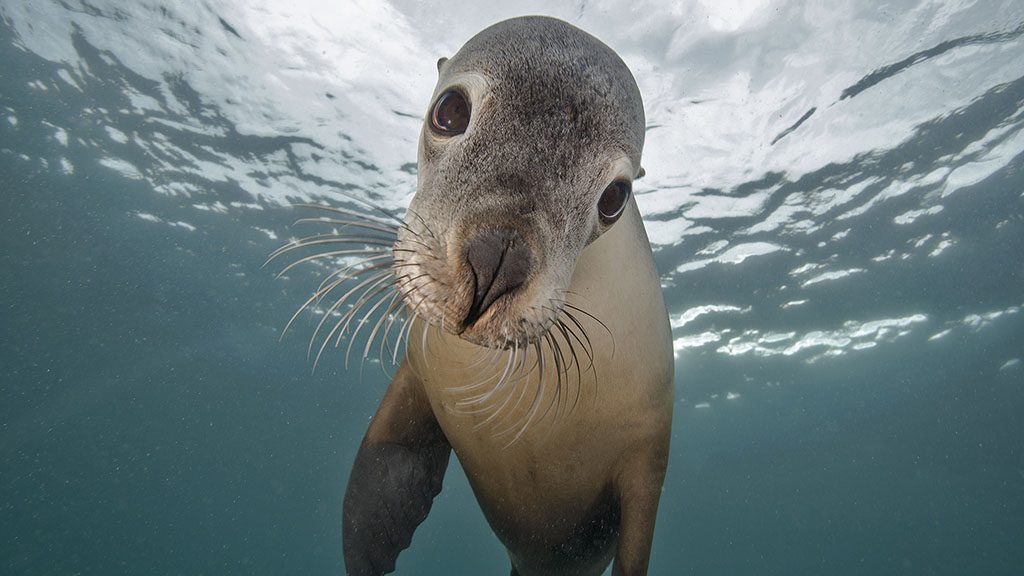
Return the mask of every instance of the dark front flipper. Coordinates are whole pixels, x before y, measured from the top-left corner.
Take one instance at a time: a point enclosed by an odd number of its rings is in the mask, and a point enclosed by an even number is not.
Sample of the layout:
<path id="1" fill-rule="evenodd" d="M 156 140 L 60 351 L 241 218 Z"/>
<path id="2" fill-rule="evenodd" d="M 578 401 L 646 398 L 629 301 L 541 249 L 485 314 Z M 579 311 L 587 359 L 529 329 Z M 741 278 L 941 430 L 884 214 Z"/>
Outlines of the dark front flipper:
<path id="1" fill-rule="evenodd" d="M 398 554 L 409 546 L 414 530 L 427 516 L 434 497 L 440 492 L 451 449 L 435 418 L 419 382 L 407 364 L 403 362 L 388 389 L 372 421 L 356 457 L 345 496 L 343 514 L 343 545 L 347 574 L 354 576 L 377 576 L 393 571 Z"/>

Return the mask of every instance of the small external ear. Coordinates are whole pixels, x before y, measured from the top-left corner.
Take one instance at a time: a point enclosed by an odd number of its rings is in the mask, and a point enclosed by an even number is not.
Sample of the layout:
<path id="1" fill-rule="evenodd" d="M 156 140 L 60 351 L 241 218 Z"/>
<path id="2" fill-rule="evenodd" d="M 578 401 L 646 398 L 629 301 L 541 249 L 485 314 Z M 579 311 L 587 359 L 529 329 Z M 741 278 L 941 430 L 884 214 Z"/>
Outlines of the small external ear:
<path id="1" fill-rule="evenodd" d="M 637 174 L 634 179 L 634 180 L 638 180 L 644 177 L 646 173 L 645 169 L 641 166 Z"/>
<path id="2" fill-rule="evenodd" d="M 437 64 L 437 68 L 439 73 L 440 73 L 442 66 L 448 59 L 447 57 L 442 57 L 438 59 Z"/>

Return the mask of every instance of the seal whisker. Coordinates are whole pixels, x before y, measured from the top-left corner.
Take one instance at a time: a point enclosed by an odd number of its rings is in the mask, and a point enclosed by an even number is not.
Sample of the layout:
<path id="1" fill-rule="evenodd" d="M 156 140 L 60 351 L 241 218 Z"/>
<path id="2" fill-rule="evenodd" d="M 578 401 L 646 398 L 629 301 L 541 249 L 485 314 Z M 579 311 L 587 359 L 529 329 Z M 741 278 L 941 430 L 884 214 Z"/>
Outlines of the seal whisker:
<path id="1" fill-rule="evenodd" d="M 424 291 L 420 298 L 413 307 L 414 311 L 418 313 L 419 312 L 419 308 L 423 303 L 427 299 L 428 293 Z M 412 290 L 414 291 L 418 289 L 418 287 L 413 287 Z M 428 321 L 425 317 L 423 321 Z"/>
<path id="2" fill-rule="evenodd" d="M 564 402 L 567 409 L 569 402 L 569 374 L 570 366 L 562 346 L 557 337 L 557 332 L 551 332 L 551 341 L 553 345 L 560 368 L 557 385 L 563 394 Z M 556 409 L 556 418 L 559 413 Z"/>
<path id="3" fill-rule="evenodd" d="M 392 313 L 386 326 L 384 335 L 381 344 L 381 363 L 384 364 L 384 357 L 392 356 L 391 365 L 397 365 L 397 352 L 399 348 L 402 322 L 408 315 L 407 307 L 401 295 L 397 302 L 397 306 Z M 394 346 L 389 340 L 392 328 L 397 324 L 399 327 L 399 332 L 396 336 Z"/>
<path id="4" fill-rule="evenodd" d="M 561 328 L 575 339 L 580 346 L 580 349 L 588 356 L 589 364 L 583 371 L 588 371 L 595 368 L 594 363 L 594 354 L 592 345 L 584 329 L 569 311 L 563 309 L 559 312 L 565 315 L 573 325 L 568 324 L 558 318 L 557 323 L 561 324 Z M 578 330 L 582 333 L 582 337 L 575 332 Z M 577 329 L 572 329 L 574 324 Z"/>
<path id="5" fill-rule="evenodd" d="M 392 247 L 395 242 L 392 238 L 370 235 L 357 232 L 351 233 L 343 233 L 337 230 L 329 232 L 324 232 L 296 239 L 291 245 L 292 248 L 302 247 L 312 245 L 316 242 L 323 240 L 329 240 L 340 243 L 347 243 L 357 245 L 362 245 L 381 246 L 382 251 Z"/>
<path id="6" fill-rule="evenodd" d="M 607 333 L 611 339 L 612 343 L 612 352 L 611 357 L 614 357 L 615 347 L 615 341 L 614 334 L 606 324 L 597 317 L 583 309 L 566 302 L 565 307 L 589 317 L 600 325 Z"/>
<path id="7" fill-rule="evenodd" d="M 515 361 L 515 353 L 511 350 L 502 350 L 507 353 L 505 367 L 495 385 L 488 390 L 478 395 L 456 401 L 456 406 L 467 406 L 485 404 L 482 408 L 467 412 L 470 413 L 480 413 L 488 410 L 490 408 L 486 404 L 494 394 L 501 390 Z M 479 423 L 473 426 L 475 429 L 479 429 Z"/>
<path id="8" fill-rule="evenodd" d="M 268 263 L 285 254 L 292 251 L 312 246 L 319 246 L 331 244 L 346 244 L 368 246 L 378 246 L 377 251 L 383 252 L 393 244 L 383 239 L 363 237 L 345 236 L 325 235 L 321 234 L 316 236 L 306 237 L 287 244 L 272 252 L 267 261 Z"/>
<path id="9" fill-rule="evenodd" d="M 558 331 L 551 331 L 551 339 L 560 369 L 558 373 L 558 386 L 564 394 L 564 403 L 566 408 L 568 408 L 569 402 L 569 375 L 571 367 L 571 363 L 557 337 Z M 556 410 L 556 416 L 560 413 Z"/>
<path id="10" fill-rule="evenodd" d="M 372 249 L 370 250 L 341 250 L 324 252 L 306 256 L 295 261 L 285 267 L 275 275 L 276 278 L 280 278 L 290 270 L 306 262 L 326 258 L 363 254 L 376 254 L 360 260 L 360 262 L 374 261 L 386 258 L 393 258 L 392 254 L 382 253 L 380 250 Z"/>
<path id="11" fill-rule="evenodd" d="M 440 320 L 438 324 L 438 328 L 439 332 L 443 332 L 445 329 L 446 320 L 447 316 L 447 308 L 442 308 Z M 441 339 L 441 343 L 445 346 L 445 351 L 451 351 L 451 342 L 447 339 Z M 447 286 L 447 284 L 441 282 L 433 281 L 442 286 Z"/>
<path id="12" fill-rule="evenodd" d="M 431 238 L 427 238 L 417 231 L 408 226 L 404 221 L 398 230 L 404 230 L 418 239 L 420 244 L 426 247 L 430 248 L 426 241 L 431 240 L 437 241 L 438 240 L 431 235 Z"/>
<path id="13" fill-rule="evenodd" d="M 543 353 L 543 349 L 539 339 L 534 341 L 534 345 L 539 367 L 539 373 L 538 383 L 526 418 L 516 435 L 503 447 L 506 449 L 517 443 L 529 427 L 538 411 L 545 388 L 546 372 L 546 367 Z"/>
<path id="14" fill-rule="evenodd" d="M 513 398 L 514 387 L 502 403 L 496 407 L 488 404 L 489 399 L 502 388 L 513 385 L 522 378 L 515 375 L 525 363 L 525 357 L 522 350 L 514 352 L 504 348 L 502 352 L 509 352 L 509 358 L 506 367 L 507 374 L 503 374 L 502 379 L 491 389 L 474 397 L 463 399 L 460 406 L 480 406 L 472 410 L 459 410 L 465 414 L 480 414 L 486 412 L 491 412 L 484 420 L 474 425 L 474 429 L 481 429 L 502 414 Z M 489 379 L 495 378 L 493 374 Z"/>
<path id="15" fill-rule="evenodd" d="M 580 333 L 578 336 L 571 326 L 566 325 L 570 332 L 577 340 L 589 358 L 589 365 L 587 370 L 592 370 L 594 375 L 593 381 L 594 395 L 594 401 L 597 402 L 600 389 L 600 379 L 595 361 L 596 354 L 592 343 L 584 328 L 568 310 L 562 310 L 565 314 L 576 327 Z M 581 334 L 584 340 L 579 339 Z"/>
<path id="16" fill-rule="evenodd" d="M 403 248 L 397 245 L 391 248 L 392 253 L 393 252 L 404 252 L 412 254 L 419 254 L 419 252 L 415 250 L 406 248 Z"/>
<path id="17" fill-rule="evenodd" d="M 335 301 L 325 313 L 315 329 L 311 338 L 307 352 L 307 358 L 311 355 L 313 346 L 321 329 L 331 315 L 353 294 L 368 284 L 375 282 L 379 283 L 388 280 L 391 276 L 390 271 L 384 271 L 373 275 L 349 290 Z M 325 341 L 325 347 L 331 336 L 329 334 Z M 332 334 L 337 328 L 337 324 L 331 333 Z M 316 364 L 314 361 L 314 371 Z"/>
<path id="18" fill-rule="evenodd" d="M 335 312 L 347 299 L 352 294 L 366 284 L 381 278 L 387 278 L 390 272 L 379 272 L 345 293 L 336 300 L 324 313 L 323 317 L 318 324 L 311 338 L 307 352 L 307 356 L 311 354 L 313 344 L 319 331 L 329 316 Z M 318 291 L 314 296 L 319 295 L 321 298 L 331 291 L 338 285 L 344 282 L 347 278 L 340 278 L 337 282 L 331 285 L 329 289 L 322 294 Z"/>
<path id="19" fill-rule="evenodd" d="M 423 266 L 419 263 L 402 261 L 395 260 L 396 263 L 391 266 L 394 270 L 395 269 L 407 267 L 419 267 Z"/>
<path id="20" fill-rule="evenodd" d="M 406 274 L 399 277 L 399 280 L 396 285 L 396 290 L 401 294 L 402 298 L 408 304 L 409 299 L 419 288 L 412 284 L 417 280 L 428 275 L 424 273 L 411 278 Z M 409 306 L 414 310 L 418 310 L 418 306 Z"/>
<path id="21" fill-rule="evenodd" d="M 353 264 L 328 276 L 306 302 L 299 308 L 286 325 L 284 331 L 282 331 L 282 339 L 284 334 L 301 312 L 315 300 L 317 304 L 331 292 L 336 288 L 347 280 L 355 278 L 367 272 L 385 267 L 387 265 L 377 265 L 361 269 L 355 276 L 349 276 L 345 275 L 346 271 L 352 268 Z M 327 284 L 336 274 L 339 277 L 328 286 Z M 359 263 L 366 262 L 364 260 Z"/>
<path id="22" fill-rule="evenodd" d="M 371 208 L 379 212 L 390 219 L 400 223 L 402 222 L 401 218 L 397 217 L 389 211 L 365 198 L 358 197 L 344 192 L 335 190 L 334 193 Z M 291 206 L 299 208 L 321 209 L 334 212 L 344 213 L 347 209 L 319 204 L 305 203 L 296 203 Z M 357 216 L 364 216 L 356 213 Z"/>
<path id="23" fill-rule="evenodd" d="M 530 385 L 530 378 L 539 364 L 539 358 L 535 356 L 533 365 L 520 376 L 516 379 L 522 384 L 518 386 L 519 392 L 515 402 L 509 410 L 509 414 L 514 414 L 519 407 L 525 397 Z M 520 418 L 504 429 L 496 431 L 494 435 L 497 438 L 505 435 L 515 429 L 517 423 L 523 420 Z M 524 347 L 523 350 L 523 361 L 520 370 L 527 365 L 528 350 Z"/>
<path id="24" fill-rule="evenodd" d="M 481 400 L 475 403 L 481 406 L 474 410 L 467 410 L 463 413 L 470 414 L 478 414 L 489 413 L 486 417 L 473 425 L 473 429 L 478 431 L 492 424 L 496 419 L 505 413 L 505 409 L 512 400 L 515 388 L 513 387 L 509 394 L 505 395 L 505 399 L 498 406 L 494 406 L 487 401 Z M 498 383 L 499 386 L 505 386 L 514 385 L 515 380 L 512 376 L 519 364 L 519 354 L 512 354 L 512 367 L 509 373 L 509 378 Z"/>
<path id="25" fill-rule="evenodd" d="M 282 331 L 279 337 L 279 342 L 283 339 L 290 327 L 302 312 L 308 308 L 314 301 L 321 297 L 322 287 L 321 289 L 313 293 L 295 312 L 288 321 Z M 327 290 L 328 293 L 347 279 L 344 278 L 340 278 L 334 281 Z"/>
<path id="26" fill-rule="evenodd" d="M 551 360 L 554 367 L 554 374 L 556 379 L 552 401 L 541 416 L 542 421 L 554 405 L 555 409 L 555 418 L 557 419 L 560 410 L 561 400 L 561 366 L 556 346 L 552 341 L 550 332 L 546 332 L 543 337 L 548 349 L 552 356 Z"/>
<path id="27" fill-rule="evenodd" d="M 346 281 L 358 279 L 368 273 L 375 272 L 381 274 L 385 274 L 390 273 L 388 263 L 380 263 L 360 268 L 351 273 L 355 267 L 366 261 L 360 261 L 351 264 L 330 274 L 323 280 L 315 293 L 318 297 L 317 301 L 317 305 L 331 293 L 335 289 Z M 329 287 L 324 288 L 335 276 L 340 282 L 336 281 L 331 283 Z"/>
<path id="28" fill-rule="evenodd" d="M 502 355 L 505 350 L 500 348 L 493 348 L 487 357 L 487 364 L 479 370 L 482 375 L 491 374 L 478 382 L 468 385 L 456 388 L 458 390 L 472 390 L 482 387 L 487 383 L 494 379 L 497 375 L 496 368 Z"/>
<path id="29" fill-rule="evenodd" d="M 381 363 L 383 366 L 385 358 L 392 357 L 391 364 L 393 366 L 397 365 L 397 352 L 400 344 L 399 340 L 400 334 L 396 335 L 394 344 L 390 341 L 392 328 L 397 324 L 401 326 L 400 319 L 405 317 L 404 303 L 400 297 L 397 303 L 399 305 L 392 313 L 386 326 L 379 353 Z"/>
<path id="30" fill-rule="evenodd" d="M 391 303 L 382 315 L 382 319 L 387 319 L 383 325 L 384 330 L 381 334 L 380 344 L 378 348 L 378 360 L 382 367 L 385 363 L 385 351 L 388 341 L 388 336 L 397 316 L 399 308 L 404 305 L 401 294 L 396 285 L 395 295 L 392 298 Z M 369 341 L 372 342 L 379 326 L 375 326 Z M 364 353 L 364 358 L 368 355 L 369 351 L 369 343 Z"/>
<path id="31" fill-rule="evenodd" d="M 397 225 L 396 230 L 401 230 L 403 229 L 412 234 L 418 237 L 422 237 L 422 234 L 409 226 L 403 217 L 403 221 Z"/>
<path id="32" fill-rule="evenodd" d="M 504 349 L 500 348 L 495 348 L 496 354 L 492 358 L 490 362 L 486 368 L 486 370 L 490 370 L 495 368 L 497 364 L 497 359 L 499 359 L 504 351 Z"/>
<path id="33" fill-rule="evenodd" d="M 388 327 L 382 335 L 381 344 L 382 352 L 384 343 L 387 339 L 387 333 L 390 329 L 390 325 L 394 320 L 393 313 L 396 307 L 401 306 L 401 292 L 398 288 L 398 283 L 405 277 L 398 277 L 390 287 L 394 289 L 388 304 L 374 328 L 367 339 L 367 344 L 362 353 L 362 360 L 366 360 L 370 355 L 370 350 L 381 327 L 387 321 Z M 364 316 L 364 321 L 375 311 L 379 304 Z M 384 362 L 383 356 L 378 359 L 382 365 Z M 388 297 L 386 293 L 381 299 L 382 301 Z M 352 334 L 352 338 L 355 339 L 355 334 Z"/>
<path id="34" fill-rule="evenodd" d="M 396 341 L 395 347 L 393 351 L 392 362 L 396 364 L 398 351 L 402 348 L 403 341 L 407 343 L 409 332 L 417 316 L 416 312 L 407 308 L 403 311 L 406 312 L 406 317 L 401 326 Z"/>
<path id="35" fill-rule="evenodd" d="M 500 357 L 503 350 L 499 349 L 485 349 L 486 351 L 481 353 L 477 359 L 464 368 L 466 371 L 483 372 L 490 371 L 485 369 L 473 370 L 486 362 L 489 368 L 494 366 L 496 359 Z M 458 386 L 446 387 L 447 390 L 454 393 L 465 392 L 477 389 L 497 375 L 493 373 L 490 377 L 486 377 L 479 381 L 474 381 L 468 384 Z"/>
<path id="36" fill-rule="evenodd" d="M 360 254 L 371 254 L 382 253 L 384 250 L 380 248 L 368 248 L 356 249 L 349 249 L 323 252 L 304 257 L 290 265 L 275 276 L 276 278 L 280 278 L 288 269 L 300 263 L 316 259 L 337 256 L 342 256 Z M 264 267 L 268 265 L 279 256 L 283 254 L 273 255 L 266 260 L 263 265 Z"/>
<path id="37" fill-rule="evenodd" d="M 411 286 L 412 283 L 421 278 L 425 277 L 429 277 L 429 273 L 424 272 L 422 273 L 411 277 L 407 274 L 399 277 L 398 279 L 402 281 L 400 285 L 402 287 Z"/>
<path id="38" fill-rule="evenodd" d="M 517 359 L 511 373 L 509 383 L 513 387 L 506 396 L 505 400 L 494 410 L 491 415 L 481 422 L 480 427 L 486 426 L 497 419 L 506 409 L 518 389 L 519 393 L 515 403 L 508 410 L 509 415 L 514 414 L 516 410 L 521 402 L 529 383 L 529 376 L 532 371 L 527 371 L 524 375 L 523 370 L 527 363 L 528 351 L 525 347 L 516 350 Z"/>
<path id="39" fill-rule="evenodd" d="M 444 342 L 443 335 L 444 337 L 443 329 L 441 325 L 432 321 L 430 324 L 434 329 L 437 335 L 437 337 L 430 344 L 437 346 L 439 339 L 442 344 Z"/>
<path id="40" fill-rule="evenodd" d="M 430 322 L 424 319 L 422 335 L 421 348 L 423 352 L 423 357 L 425 366 L 429 367 L 429 362 L 428 358 L 430 354 L 428 348 L 428 331 L 430 324 Z"/>
<path id="41" fill-rule="evenodd" d="M 407 210 L 407 214 L 411 214 L 420 221 L 426 231 L 430 236 L 436 240 L 441 241 L 434 233 L 424 218 L 416 211 L 409 207 Z"/>
<path id="42" fill-rule="evenodd" d="M 398 297 L 398 293 L 392 289 L 394 285 L 393 283 L 380 292 L 384 294 L 379 298 L 378 302 L 368 309 L 357 323 L 356 327 L 349 339 L 349 343 L 346 349 L 345 358 L 345 367 L 348 368 L 349 355 L 356 340 L 356 337 L 362 328 L 368 321 L 371 315 L 387 302 L 392 302 Z M 383 313 L 368 337 L 367 342 L 362 358 L 361 366 L 363 364 L 368 355 L 368 351 L 372 345 L 374 337 L 381 323 L 387 318 Z M 388 299 L 389 290 L 391 290 L 391 297 L 390 301 Z"/>
<path id="43" fill-rule="evenodd" d="M 409 305 L 409 296 L 415 291 L 416 287 L 410 287 L 409 291 L 402 293 L 406 306 L 404 310 L 408 314 L 399 331 L 392 357 L 392 362 L 397 364 L 397 356 L 403 342 L 407 343 L 416 319 L 420 317 L 418 310 L 420 305 L 426 297 L 425 293 L 415 305 Z M 397 288 L 401 293 L 404 285 Z"/>
<path id="44" fill-rule="evenodd" d="M 341 219 L 325 217 L 307 217 L 298 219 L 293 222 L 293 226 L 304 224 L 323 224 L 339 226 L 338 230 L 343 230 L 347 228 L 355 228 L 377 232 L 387 235 L 393 241 L 397 236 L 398 228 L 383 224 L 378 224 L 372 221 L 345 220 Z"/>
<path id="45" fill-rule="evenodd" d="M 576 391 L 572 405 L 569 410 L 570 413 L 573 412 L 578 404 L 580 398 L 583 378 L 579 360 L 574 346 L 565 325 L 561 320 L 557 320 L 556 326 L 564 339 L 569 349 L 569 353 L 571 357 L 571 364 L 574 365 L 577 374 Z M 568 367 L 566 375 L 568 380 Z"/>
<path id="46" fill-rule="evenodd" d="M 322 290 L 325 284 L 335 277 L 345 280 L 353 280 L 362 276 L 367 273 L 392 268 L 391 262 L 382 262 L 361 267 L 358 266 L 374 261 L 385 259 L 385 255 L 378 257 L 365 258 L 342 267 L 328 275 L 321 281 L 318 291 Z"/>
<path id="47" fill-rule="evenodd" d="M 488 368 L 493 367 L 495 363 L 495 358 L 499 357 L 503 351 L 502 349 L 492 348 L 482 348 L 482 350 L 473 362 L 466 367 L 465 369 L 476 368 L 488 361 Z M 460 391 L 471 388 L 474 385 L 466 385 L 460 387 L 450 388 L 448 389 Z"/>
<path id="48" fill-rule="evenodd" d="M 350 216 L 378 223 L 385 226 L 397 226 L 403 221 L 390 213 L 385 214 L 390 218 L 394 220 L 397 224 L 392 224 L 387 220 L 382 220 L 366 212 L 341 206 L 332 206 L 324 204 L 308 203 L 297 203 L 291 204 L 291 208 L 319 210 Z M 357 201 L 365 204 L 364 200 L 358 199 Z M 376 210 L 380 207 L 373 206 Z"/>
<path id="49" fill-rule="evenodd" d="M 412 238 L 406 238 L 401 241 L 404 242 L 408 242 L 417 244 L 421 246 L 426 249 L 426 253 L 429 254 L 433 251 L 434 247 L 427 243 L 420 237 L 416 237 Z"/>
<path id="50" fill-rule="evenodd" d="M 335 340 L 335 347 L 338 347 L 344 335 L 348 332 L 348 328 L 359 313 L 360 310 L 383 292 L 392 289 L 395 283 L 393 278 L 385 278 L 384 281 L 377 282 L 365 289 L 360 297 L 343 315 L 339 321 L 344 323 Z"/>
<path id="51" fill-rule="evenodd" d="M 319 233 L 290 239 L 288 242 L 274 250 L 268 257 L 268 261 L 274 259 L 287 252 L 300 248 L 328 243 L 339 243 L 343 240 L 347 240 L 352 244 L 362 244 L 376 246 L 381 246 L 380 250 L 384 250 L 395 242 L 383 237 L 368 235 L 342 234 L 331 232 L 321 232 Z"/>
<path id="52" fill-rule="evenodd" d="M 492 396 L 500 390 L 510 374 L 510 370 L 515 363 L 515 359 L 517 354 L 518 348 L 511 349 L 513 350 L 504 349 L 508 354 L 508 356 L 505 367 L 496 385 L 490 390 L 473 400 L 473 403 L 477 403 L 477 401 L 484 402 L 488 401 Z"/>
<path id="53" fill-rule="evenodd" d="M 345 333 L 349 324 L 354 316 L 353 311 L 361 308 L 366 302 L 377 294 L 386 289 L 390 288 L 390 286 L 380 287 L 380 284 L 393 280 L 388 276 L 384 276 L 369 286 L 362 294 L 357 302 L 339 319 L 328 333 L 321 344 L 313 363 L 314 371 L 318 364 L 319 360 L 326 348 L 337 333 L 337 341 L 334 346 L 337 347 L 343 334 Z M 345 298 L 354 291 L 354 290 L 346 293 Z"/>
<path id="54" fill-rule="evenodd" d="M 563 309 L 562 311 L 565 315 L 576 327 L 580 333 L 579 337 L 574 330 L 572 333 L 577 339 L 588 356 L 590 364 L 587 369 L 594 369 L 596 374 L 596 367 L 594 363 L 595 354 L 593 345 L 585 329 L 575 317 L 568 311 Z M 582 340 L 579 339 L 582 335 Z"/>

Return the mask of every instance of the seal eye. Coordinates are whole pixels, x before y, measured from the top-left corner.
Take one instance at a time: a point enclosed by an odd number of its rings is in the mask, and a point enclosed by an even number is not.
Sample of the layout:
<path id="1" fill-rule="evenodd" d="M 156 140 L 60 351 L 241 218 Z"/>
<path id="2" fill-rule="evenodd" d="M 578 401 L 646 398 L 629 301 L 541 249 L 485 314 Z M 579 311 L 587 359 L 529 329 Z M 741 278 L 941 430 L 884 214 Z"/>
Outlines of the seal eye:
<path id="1" fill-rule="evenodd" d="M 598 203 L 598 208 L 600 219 L 605 225 L 609 225 L 613 223 L 620 217 L 623 212 L 631 191 L 631 186 L 629 182 L 623 181 L 616 181 L 609 185 L 603 193 Z"/>
<path id="2" fill-rule="evenodd" d="M 445 136 L 453 136 L 464 133 L 469 124 L 471 108 L 468 102 L 462 94 L 455 90 L 449 90 L 441 94 L 434 106 L 431 117 L 432 127 L 439 133 Z"/>

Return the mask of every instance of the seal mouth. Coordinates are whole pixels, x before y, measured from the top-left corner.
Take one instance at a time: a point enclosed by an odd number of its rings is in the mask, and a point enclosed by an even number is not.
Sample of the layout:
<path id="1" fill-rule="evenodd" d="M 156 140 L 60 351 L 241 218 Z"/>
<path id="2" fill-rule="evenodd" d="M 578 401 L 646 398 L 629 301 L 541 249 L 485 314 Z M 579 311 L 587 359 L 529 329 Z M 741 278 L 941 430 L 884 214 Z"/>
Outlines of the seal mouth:
<path id="1" fill-rule="evenodd" d="M 517 288 L 504 293 L 493 299 L 490 305 L 482 306 L 478 301 L 474 301 L 465 318 L 456 326 L 455 335 L 461 335 L 477 327 L 487 323 L 494 314 L 486 314 L 497 306 L 495 305 L 512 300 L 519 291 Z"/>

